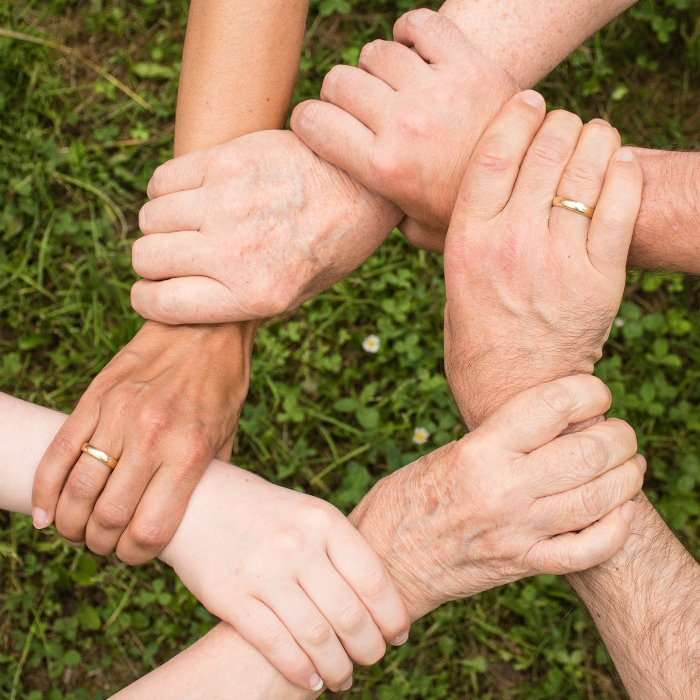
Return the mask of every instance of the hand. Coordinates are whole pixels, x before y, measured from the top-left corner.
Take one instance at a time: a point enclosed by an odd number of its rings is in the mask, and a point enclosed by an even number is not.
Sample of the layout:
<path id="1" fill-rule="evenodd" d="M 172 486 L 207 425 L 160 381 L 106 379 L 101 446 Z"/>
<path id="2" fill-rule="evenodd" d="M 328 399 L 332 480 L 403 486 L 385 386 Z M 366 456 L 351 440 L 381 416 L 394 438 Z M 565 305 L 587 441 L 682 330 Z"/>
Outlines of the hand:
<path id="1" fill-rule="evenodd" d="M 444 264 L 447 302 L 445 316 L 445 367 L 450 384 L 465 421 L 472 428 L 510 396 L 527 387 L 562 376 L 591 372 L 602 351 L 624 290 L 627 253 L 641 198 L 642 173 L 630 149 L 620 149 L 619 133 L 600 119 L 583 126 L 576 115 L 560 111 L 545 116 L 544 100 L 534 91 L 526 91 L 510 100 L 477 145 L 467 168 L 446 240 Z M 597 208 L 592 219 L 551 204 L 558 194 Z"/>
<path id="2" fill-rule="evenodd" d="M 88 388 L 70 417 L 55 437 L 37 468 L 32 497 L 34 520 L 38 527 L 47 526 L 55 516 L 57 530 L 72 543 L 85 541 L 91 550 L 103 556 L 114 551 L 128 564 L 142 563 L 157 555 L 172 536 L 184 512 L 191 492 L 214 455 L 228 461 L 240 411 L 247 391 L 254 327 L 170 327 L 149 323 L 110 362 Z M 93 457 L 79 451 L 87 441 L 120 461 L 113 472 Z"/>
<path id="3" fill-rule="evenodd" d="M 635 506 L 626 503 L 641 487 L 646 463 L 636 452 L 635 432 L 626 423 L 614 419 L 598 423 L 574 434 L 558 436 L 568 424 L 603 414 L 610 406 L 610 393 L 600 380 L 580 374 L 536 387 L 515 396 L 473 433 L 441 448 L 379 481 L 349 517 L 384 561 L 408 605 L 413 620 L 449 600 L 466 597 L 496 586 L 539 573 L 562 574 L 594 567 L 620 550 L 628 536 Z"/>
<path id="4" fill-rule="evenodd" d="M 291 119 L 292 130 L 313 150 L 326 160 L 340 167 L 373 191 L 396 203 L 408 216 L 400 226 L 412 243 L 442 252 L 444 237 L 465 167 L 474 146 L 484 129 L 501 107 L 517 90 L 515 83 L 503 69 L 478 53 L 459 29 L 448 19 L 430 10 L 417 10 L 405 14 L 394 25 L 394 42 L 375 41 L 362 48 L 358 68 L 343 65 L 334 67 L 325 78 L 321 94 L 322 102 L 308 101 L 296 106 Z"/>
<path id="5" fill-rule="evenodd" d="M 181 526 L 160 558 L 171 564 L 184 583 L 211 612 L 228 622 L 292 682 L 304 688 L 316 688 L 321 677 L 332 690 L 348 687 L 352 672 L 351 658 L 362 664 L 373 664 L 385 654 L 385 640 L 401 643 L 408 634 L 409 618 L 403 602 L 378 556 L 338 510 L 322 500 L 273 485 L 244 470 L 214 462 L 207 471 L 194 494 Z"/>
<path id="6" fill-rule="evenodd" d="M 144 317 L 167 323 L 216 323 L 272 316 L 292 308 L 332 285 L 364 262 L 401 218 L 397 208 L 372 194 L 335 167 L 322 161 L 290 132 L 268 131 L 247 135 L 223 145 L 177 158 L 157 168 L 147 190 L 152 200 L 141 209 L 140 226 L 145 236 L 133 244 L 133 267 L 144 279 L 132 287 L 132 306 Z"/>

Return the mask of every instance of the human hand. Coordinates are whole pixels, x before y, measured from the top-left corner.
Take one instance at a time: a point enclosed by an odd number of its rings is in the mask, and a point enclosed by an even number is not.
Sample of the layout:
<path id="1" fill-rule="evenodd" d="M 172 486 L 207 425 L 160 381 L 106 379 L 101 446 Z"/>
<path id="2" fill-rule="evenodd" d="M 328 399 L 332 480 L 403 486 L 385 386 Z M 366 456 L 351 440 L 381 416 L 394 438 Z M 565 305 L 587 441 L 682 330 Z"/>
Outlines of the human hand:
<path id="1" fill-rule="evenodd" d="M 332 690 L 348 688 L 352 678 L 351 658 L 362 664 L 373 664 L 385 654 L 385 640 L 400 644 L 408 634 L 409 620 L 405 605 L 377 555 L 341 513 L 325 501 L 273 485 L 242 469 L 214 462 L 206 472 L 193 495 L 181 526 L 160 557 L 172 566 L 188 588 L 214 614 L 228 622 L 292 682 L 304 688 L 319 689 L 321 677 Z"/>
<path id="2" fill-rule="evenodd" d="M 361 51 L 358 68 L 342 65 L 332 68 L 324 80 L 320 101 L 307 101 L 298 105 L 292 113 L 291 128 L 306 144 L 323 158 L 343 169 L 373 191 L 396 203 L 408 216 L 399 226 L 411 242 L 422 247 L 442 252 L 444 237 L 465 167 L 475 143 L 501 107 L 518 89 L 507 72 L 477 52 L 458 27 L 445 17 L 424 8 L 406 13 L 394 24 L 394 42 L 380 40 L 369 43 Z"/>
<path id="3" fill-rule="evenodd" d="M 374 195 L 337 168 L 322 161 L 290 131 L 268 131 L 251 134 L 210 149 L 189 154 L 165 163 L 156 170 L 147 189 L 151 200 L 141 209 L 140 226 L 145 236 L 134 243 L 132 257 L 134 270 L 144 278 L 132 287 L 132 306 L 144 317 L 167 323 L 216 323 L 272 316 L 292 308 L 332 285 L 360 265 L 372 253 L 400 219 L 399 209 Z"/>
<path id="4" fill-rule="evenodd" d="M 600 119 L 583 126 L 577 116 L 560 110 L 545 116 L 544 100 L 532 90 L 513 97 L 483 135 L 469 162 L 447 235 L 444 262 L 447 301 L 445 315 L 445 367 L 452 390 L 466 423 L 473 428 L 510 396 L 524 388 L 562 376 L 591 372 L 601 354 L 624 290 L 627 254 L 641 197 L 642 173 L 629 149 L 620 149 L 619 133 Z M 596 207 L 593 219 L 551 204 L 557 194 Z"/>
<path id="5" fill-rule="evenodd" d="M 148 322 L 91 383 L 73 412 L 56 435 L 40 463 L 34 481 L 32 500 L 35 525 L 45 527 L 55 518 L 57 530 L 72 543 L 85 541 L 91 550 L 103 556 L 114 551 L 126 564 L 142 563 L 157 555 L 173 534 L 185 510 L 190 495 L 205 468 L 214 456 L 229 459 L 239 413 L 247 392 L 250 355 L 255 329 L 251 323 L 246 327 L 170 327 Z M 81 445 L 87 441 L 120 461 L 113 471 L 88 454 L 81 454 Z"/>
<path id="6" fill-rule="evenodd" d="M 629 534 L 635 506 L 626 502 L 640 490 L 647 463 L 636 452 L 636 438 L 632 427 L 616 418 L 592 425 L 577 433 L 559 436 L 568 424 L 594 418 L 610 407 L 610 392 L 599 379 L 581 374 L 531 388 L 512 398 L 474 432 L 441 448 L 379 481 L 349 518 L 382 558 L 415 620 L 446 601 L 468 596 L 528 576 L 544 573 L 561 574 L 586 569 L 601 563 L 620 550 Z"/>

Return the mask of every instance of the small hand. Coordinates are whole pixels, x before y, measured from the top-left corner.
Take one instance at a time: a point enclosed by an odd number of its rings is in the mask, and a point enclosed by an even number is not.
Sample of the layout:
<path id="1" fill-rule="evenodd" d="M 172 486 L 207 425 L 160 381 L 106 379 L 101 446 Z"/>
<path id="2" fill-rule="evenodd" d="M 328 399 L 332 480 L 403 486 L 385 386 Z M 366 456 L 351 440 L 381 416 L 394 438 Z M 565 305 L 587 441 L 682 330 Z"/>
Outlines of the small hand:
<path id="1" fill-rule="evenodd" d="M 184 512 L 189 498 L 202 473 L 214 456 L 229 459 L 240 410 L 247 391 L 250 353 L 255 330 L 224 327 L 171 327 L 149 323 L 117 354 L 91 384 L 41 460 L 35 478 L 32 499 L 35 524 L 43 528 L 55 518 L 57 530 L 71 542 L 85 542 L 92 551 L 104 555 L 114 552 L 128 564 L 142 563 L 156 556 L 170 539 Z M 80 451 L 86 441 L 119 461 L 113 471 L 93 457 Z"/>
<path id="2" fill-rule="evenodd" d="M 581 422 L 604 413 L 610 406 L 610 392 L 598 379 L 581 374 L 531 388 L 515 396 L 469 436 L 441 448 L 381 480 L 358 505 L 349 518 L 379 554 L 406 601 L 413 620 L 449 600 L 466 597 L 496 586 L 539 573 L 562 574 L 586 569 L 605 561 L 621 549 L 628 536 L 635 506 L 626 502 L 640 490 L 646 463 L 636 453 L 636 438 L 632 427 L 616 419 L 596 423 L 578 433 L 559 436 L 569 423 Z"/>
<path id="3" fill-rule="evenodd" d="M 132 287 L 133 309 L 147 318 L 167 323 L 216 323 L 268 317 L 293 308 L 332 285 L 360 265 L 373 252 L 400 219 L 397 208 L 372 194 L 337 168 L 321 160 L 289 131 L 268 131 L 251 134 L 216 147 L 177 158 L 157 168 L 147 190 L 152 199 L 141 209 L 140 226 L 145 236 L 134 243 L 132 257 L 134 270 L 144 278 Z"/>
<path id="4" fill-rule="evenodd" d="M 544 99 L 531 90 L 514 97 L 484 133 L 469 162 L 447 235 L 444 262 L 447 300 L 445 318 L 445 367 L 451 387 L 466 423 L 473 428 L 510 396 L 524 388 L 562 376 L 591 372 L 601 354 L 624 290 L 627 254 L 641 198 L 642 174 L 630 150 L 620 148 L 619 133 L 600 119 L 583 126 L 577 116 L 560 110 L 545 116 Z M 557 194 L 596 208 L 593 219 L 551 204 Z"/>
<path id="5" fill-rule="evenodd" d="M 296 106 L 291 119 L 292 130 L 311 148 L 323 158 L 343 169 L 370 189 L 395 203 L 408 215 L 400 227 L 412 243 L 442 252 L 445 234 L 464 169 L 474 146 L 484 129 L 501 107 L 517 90 L 515 83 L 503 69 L 478 53 L 459 29 L 448 19 L 428 10 L 417 10 L 405 14 L 394 25 L 394 41 L 375 41 L 362 48 L 358 68 L 343 65 L 334 67 L 325 78 L 320 101 L 308 101 Z"/>
<path id="6" fill-rule="evenodd" d="M 346 688 L 352 673 L 352 659 L 362 664 L 373 664 L 385 654 L 385 641 L 401 640 L 408 634 L 409 620 L 405 605 L 377 555 L 341 513 L 323 500 L 273 485 L 244 470 L 215 462 L 206 472 L 192 498 L 183 522 L 161 557 L 174 568 L 184 583 L 210 611 L 231 624 L 294 684 L 313 689 L 321 679 L 332 689 Z"/>

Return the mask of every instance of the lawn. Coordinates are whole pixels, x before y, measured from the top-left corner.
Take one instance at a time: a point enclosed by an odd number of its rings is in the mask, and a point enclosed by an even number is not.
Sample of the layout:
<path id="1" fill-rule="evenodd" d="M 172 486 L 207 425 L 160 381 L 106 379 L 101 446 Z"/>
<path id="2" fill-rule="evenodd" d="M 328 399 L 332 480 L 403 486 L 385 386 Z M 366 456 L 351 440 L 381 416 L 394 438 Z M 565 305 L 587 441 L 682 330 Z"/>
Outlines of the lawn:
<path id="1" fill-rule="evenodd" d="M 0 391 L 68 412 L 92 379 L 142 323 L 129 306 L 130 245 L 138 235 L 137 216 L 152 169 L 170 157 L 178 71 L 187 10 L 186 0 L 14 1 L 0 6 Z M 249 399 L 242 415 L 233 460 L 276 482 L 326 498 L 347 512 L 377 479 L 458 436 L 463 429 L 443 374 L 441 329 L 444 294 L 439 257 L 412 249 L 397 232 L 358 272 L 286 317 L 263 325 L 257 340 Z M 133 569 L 66 544 L 54 531 L 34 532 L 29 518 L 0 513 L 0 698 L 103 698 L 150 670 L 199 637 L 216 622 L 163 565 L 156 563 Z M 625 693 L 586 613 L 563 579 L 542 575 L 445 606 L 413 627 L 411 641 L 371 668 L 356 670 L 354 688 L 339 697 L 387 700 L 455 698 L 625 698 Z M 678 275 L 630 271 L 623 304 L 597 373 L 614 393 L 613 413 L 636 427 L 641 450 L 650 459 L 645 491 L 694 555 L 700 554 L 700 282 Z M 664 148 L 700 148 L 700 2 L 696 0 L 644 0 L 585 44 L 539 86 L 551 107 L 568 108 L 587 119 L 603 116 L 618 127 L 627 143 Z M 324 73 L 335 63 L 355 61 L 364 42 L 390 35 L 394 18 L 420 3 L 409 0 L 312 0 L 295 101 L 317 95 Z M 365 353 L 362 341 L 371 334 L 380 338 L 379 352 Z M 411 441 L 417 425 L 431 433 L 425 445 Z"/>

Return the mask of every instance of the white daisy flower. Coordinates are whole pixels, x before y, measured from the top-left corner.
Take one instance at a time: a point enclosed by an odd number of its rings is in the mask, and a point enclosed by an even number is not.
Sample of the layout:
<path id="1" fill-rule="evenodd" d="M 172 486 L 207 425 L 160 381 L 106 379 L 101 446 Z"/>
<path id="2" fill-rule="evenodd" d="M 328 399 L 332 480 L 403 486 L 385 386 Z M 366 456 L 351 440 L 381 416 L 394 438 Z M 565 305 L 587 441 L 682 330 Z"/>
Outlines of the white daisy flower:
<path id="1" fill-rule="evenodd" d="M 624 326 L 626 322 L 624 318 L 618 316 L 618 317 L 615 318 L 613 324 L 617 327 L 622 327 Z"/>
<path id="2" fill-rule="evenodd" d="M 414 444 L 421 445 L 427 442 L 430 435 L 429 431 L 423 427 L 416 427 L 413 434 L 412 441 Z"/>
<path id="3" fill-rule="evenodd" d="M 362 341 L 362 346 L 365 351 L 369 353 L 377 353 L 379 350 L 381 345 L 379 337 L 375 335 L 369 335 Z"/>

